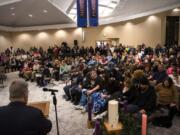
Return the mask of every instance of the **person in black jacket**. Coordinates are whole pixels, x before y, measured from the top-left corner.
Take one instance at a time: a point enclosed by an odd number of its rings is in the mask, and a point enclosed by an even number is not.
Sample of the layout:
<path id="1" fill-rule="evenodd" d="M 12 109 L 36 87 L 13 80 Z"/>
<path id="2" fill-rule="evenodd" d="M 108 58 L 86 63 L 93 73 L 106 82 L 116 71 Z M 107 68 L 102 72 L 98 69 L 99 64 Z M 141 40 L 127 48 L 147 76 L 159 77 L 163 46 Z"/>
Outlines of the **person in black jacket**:
<path id="1" fill-rule="evenodd" d="M 152 85 L 154 82 L 155 85 L 163 82 L 168 76 L 165 69 L 164 70 L 164 66 L 161 64 L 159 64 L 157 68 L 158 68 L 158 71 L 153 73 L 152 80 L 153 78 Z"/>
<path id="2" fill-rule="evenodd" d="M 126 109 L 128 109 L 125 111 L 132 113 L 146 113 L 150 114 L 151 113 L 155 110 L 156 106 L 156 94 L 154 88 L 155 87 L 150 86 L 149 83 L 148 79 L 146 77 L 142 77 L 139 81 L 139 90 L 136 96 L 134 102 L 133 100 L 132 104 L 129 104 Z"/>
<path id="3" fill-rule="evenodd" d="M 9 97 L 11 102 L 6 106 L 0 107 L 0 134 L 3 135 L 45 135 L 51 130 L 52 126 L 51 121 L 47 120 L 43 114 L 40 110 L 26 105 L 26 104 L 28 100 L 28 85 L 25 81 L 21 80 L 16 80 L 12 82 L 9 88 L 10 97 Z"/>

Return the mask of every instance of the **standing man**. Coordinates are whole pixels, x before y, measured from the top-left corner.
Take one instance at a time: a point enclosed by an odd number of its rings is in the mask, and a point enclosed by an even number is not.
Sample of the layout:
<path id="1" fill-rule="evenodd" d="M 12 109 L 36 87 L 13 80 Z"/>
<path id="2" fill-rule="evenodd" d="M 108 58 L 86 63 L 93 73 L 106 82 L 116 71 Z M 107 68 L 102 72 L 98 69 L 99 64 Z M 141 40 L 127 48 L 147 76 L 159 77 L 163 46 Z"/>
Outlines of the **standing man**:
<path id="1" fill-rule="evenodd" d="M 9 98 L 11 102 L 6 106 L 0 107 L 0 134 L 5 135 L 45 135 L 51 130 L 52 126 L 51 121 L 47 120 L 41 111 L 37 109 L 26 105 L 28 101 L 28 85 L 25 81 L 21 80 L 16 80 L 12 82 L 9 88 Z"/>

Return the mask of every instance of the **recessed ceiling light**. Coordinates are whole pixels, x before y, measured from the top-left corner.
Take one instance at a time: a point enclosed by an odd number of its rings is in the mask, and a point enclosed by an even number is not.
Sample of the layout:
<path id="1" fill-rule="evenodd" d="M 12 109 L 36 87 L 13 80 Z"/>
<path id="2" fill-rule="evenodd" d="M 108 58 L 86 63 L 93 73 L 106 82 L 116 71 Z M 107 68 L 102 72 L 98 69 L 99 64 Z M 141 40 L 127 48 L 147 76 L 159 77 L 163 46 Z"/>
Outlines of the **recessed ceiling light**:
<path id="1" fill-rule="evenodd" d="M 10 10 L 14 10 L 15 8 L 16 7 L 11 7 Z"/>
<path id="2" fill-rule="evenodd" d="M 180 10 L 179 8 L 175 8 L 174 10 L 173 8 L 173 12 L 179 12 Z"/>
<path id="3" fill-rule="evenodd" d="M 47 13 L 47 10 L 43 10 L 44 13 Z"/>
<path id="4" fill-rule="evenodd" d="M 34 16 L 31 14 L 27 15 L 32 18 Z"/>
<path id="5" fill-rule="evenodd" d="M 13 16 L 15 16 L 15 13 L 10 14 Z"/>

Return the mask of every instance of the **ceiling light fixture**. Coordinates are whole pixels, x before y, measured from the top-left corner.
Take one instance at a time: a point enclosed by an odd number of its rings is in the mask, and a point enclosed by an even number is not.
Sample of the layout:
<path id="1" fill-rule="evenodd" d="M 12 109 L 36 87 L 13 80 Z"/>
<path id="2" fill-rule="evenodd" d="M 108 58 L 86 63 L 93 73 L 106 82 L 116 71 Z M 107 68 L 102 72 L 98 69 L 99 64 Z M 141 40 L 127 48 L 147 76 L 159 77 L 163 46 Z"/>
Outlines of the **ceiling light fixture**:
<path id="1" fill-rule="evenodd" d="M 45 13 L 49 12 L 47 10 L 43 10 L 44 14 Z"/>
<path id="2" fill-rule="evenodd" d="M 173 8 L 173 12 L 179 12 L 180 10 L 179 8 L 175 8 L 174 10 Z"/>
<path id="3" fill-rule="evenodd" d="M 13 16 L 15 16 L 15 13 L 10 14 Z"/>
<path id="4" fill-rule="evenodd" d="M 15 8 L 16 7 L 11 7 L 10 10 L 14 10 Z"/>
<path id="5" fill-rule="evenodd" d="M 34 16 L 31 14 L 27 15 L 31 18 Z"/>

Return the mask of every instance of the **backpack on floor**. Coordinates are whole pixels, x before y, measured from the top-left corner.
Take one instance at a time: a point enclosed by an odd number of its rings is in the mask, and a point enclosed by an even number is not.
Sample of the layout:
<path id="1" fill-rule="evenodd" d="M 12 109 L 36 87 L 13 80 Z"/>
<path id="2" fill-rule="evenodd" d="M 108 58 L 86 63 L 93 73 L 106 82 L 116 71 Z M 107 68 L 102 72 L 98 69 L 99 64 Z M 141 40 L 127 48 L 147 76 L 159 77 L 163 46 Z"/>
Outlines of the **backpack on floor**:
<path id="1" fill-rule="evenodd" d="M 170 120 L 169 116 L 161 116 L 156 118 L 155 118 L 152 123 L 154 126 L 163 127 L 167 128 L 171 128 L 172 124 L 172 120 Z"/>

